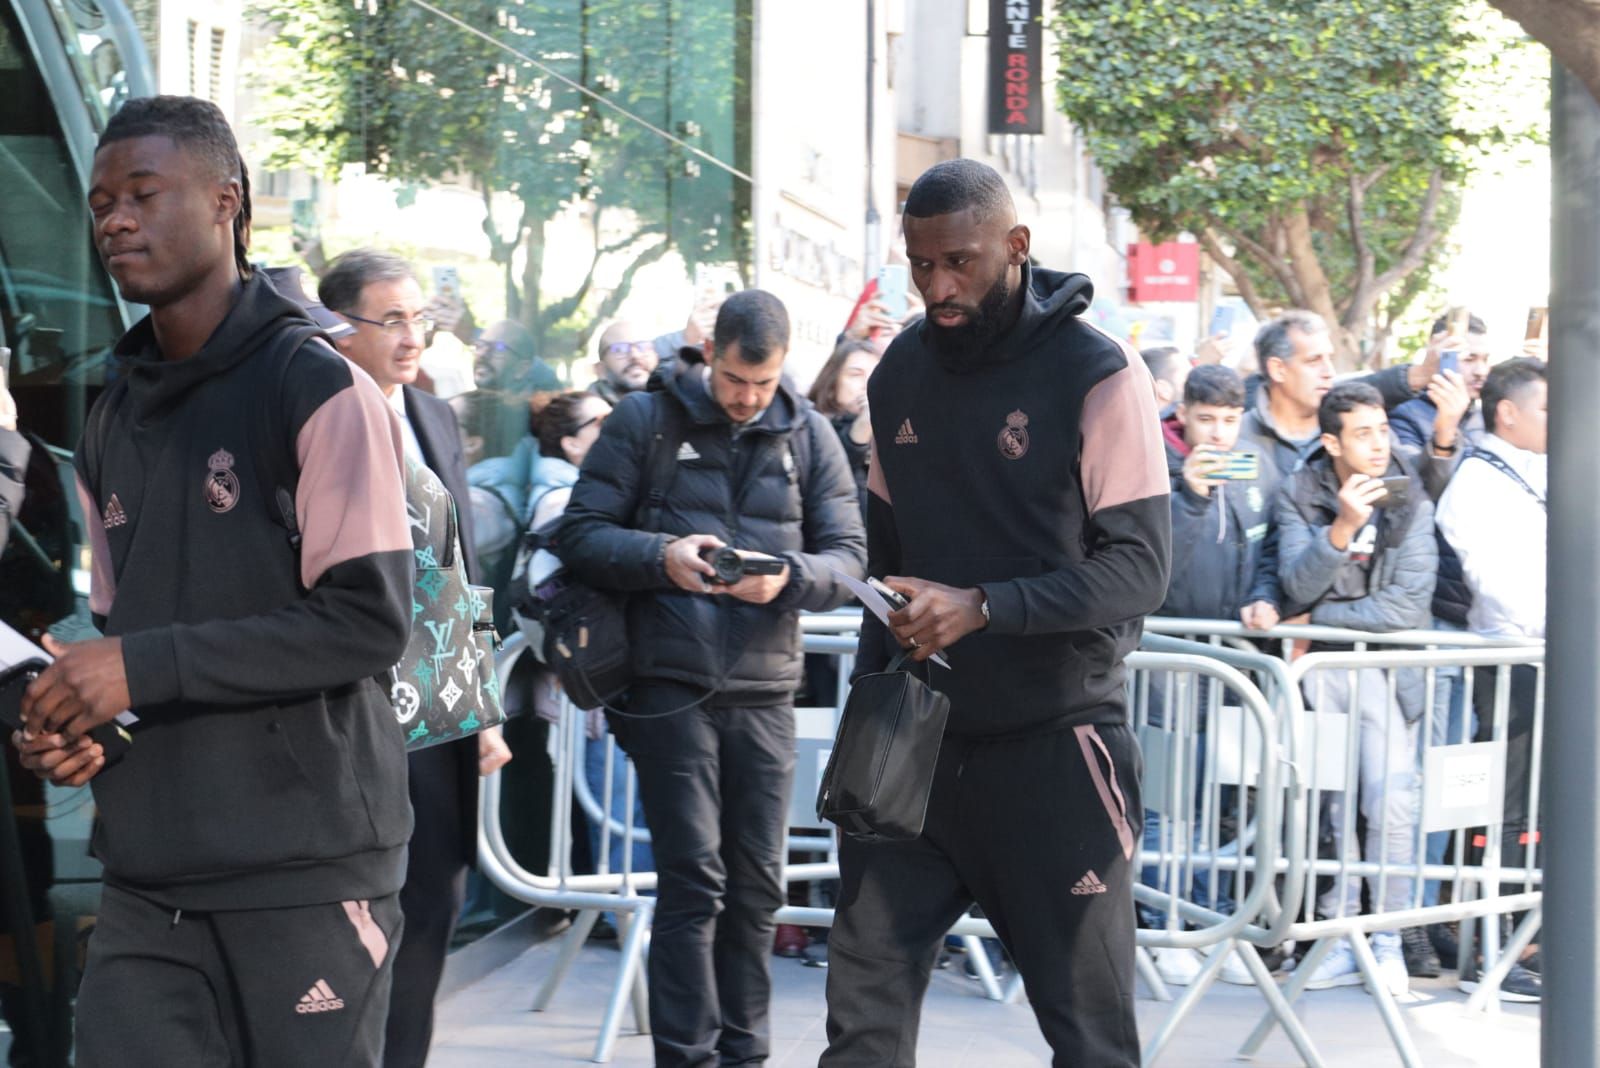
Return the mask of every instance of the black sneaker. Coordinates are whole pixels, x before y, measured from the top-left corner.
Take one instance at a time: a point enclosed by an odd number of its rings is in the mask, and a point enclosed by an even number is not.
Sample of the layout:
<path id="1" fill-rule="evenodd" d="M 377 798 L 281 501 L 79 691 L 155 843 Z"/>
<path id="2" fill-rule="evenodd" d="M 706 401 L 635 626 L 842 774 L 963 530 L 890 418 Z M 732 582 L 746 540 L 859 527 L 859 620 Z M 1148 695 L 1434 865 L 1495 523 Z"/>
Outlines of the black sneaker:
<path id="1" fill-rule="evenodd" d="M 1427 978 L 1438 978 L 1441 973 L 1441 960 L 1433 945 L 1425 927 L 1407 927 L 1401 931 L 1403 954 L 1408 975 L 1412 977 Z"/>
<path id="2" fill-rule="evenodd" d="M 1542 997 L 1542 982 L 1540 976 L 1518 964 L 1512 966 L 1500 986 L 1499 999 L 1504 1002 L 1523 1003 L 1538 1003 Z M 1477 991 L 1480 985 L 1477 962 L 1471 962 L 1461 970 L 1458 988 L 1464 992 L 1471 993 Z"/>
<path id="3" fill-rule="evenodd" d="M 1429 938 L 1443 968 L 1457 969 L 1459 958 L 1459 941 L 1454 925 L 1447 923 L 1435 923 L 1427 926 Z"/>

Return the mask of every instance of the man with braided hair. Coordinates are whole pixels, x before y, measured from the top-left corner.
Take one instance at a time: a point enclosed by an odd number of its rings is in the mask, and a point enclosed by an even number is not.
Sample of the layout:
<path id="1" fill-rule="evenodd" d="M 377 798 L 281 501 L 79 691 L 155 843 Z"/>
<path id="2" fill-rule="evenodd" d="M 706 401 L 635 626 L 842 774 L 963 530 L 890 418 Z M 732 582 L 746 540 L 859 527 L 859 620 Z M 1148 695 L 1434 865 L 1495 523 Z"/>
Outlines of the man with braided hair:
<path id="1" fill-rule="evenodd" d="M 248 185 L 232 132 L 214 104 L 187 97 L 154 97 L 130 101 L 110 121 L 95 153 L 88 196 L 97 250 L 125 300 L 151 308 L 115 349 L 123 371 L 92 408 L 74 463 L 92 552 L 90 608 L 105 637 L 66 646 L 46 639 L 56 660 L 24 694 L 25 729 L 13 735 L 25 766 L 59 785 L 91 783 L 100 817 L 92 847 L 104 866 L 104 894 L 78 1000 L 78 1065 L 376 1065 L 382 1048 L 411 822 L 403 741 L 377 677 L 401 657 L 410 629 L 412 569 L 399 427 L 373 380 L 318 339 L 303 310 L 248 267 Z M 130 708 L 139 716 L 130 750 L 112 765 L 88 732 Z"/>

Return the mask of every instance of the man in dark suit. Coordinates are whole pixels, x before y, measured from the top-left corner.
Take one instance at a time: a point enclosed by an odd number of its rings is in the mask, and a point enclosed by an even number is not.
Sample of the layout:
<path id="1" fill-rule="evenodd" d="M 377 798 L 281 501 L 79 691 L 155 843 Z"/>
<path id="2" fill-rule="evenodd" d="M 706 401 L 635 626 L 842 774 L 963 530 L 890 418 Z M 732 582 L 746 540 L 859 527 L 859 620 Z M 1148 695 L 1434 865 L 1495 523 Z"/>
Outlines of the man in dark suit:
<path id="1" fill-rule="evenodd" d="M 478 777 L 502 766 L 511 756 L 497 729 L 470 738 L 421 750 L 410 755 L 410 795 L 415 821 L 406 879 L 399 898 L 406 923 L 395 965 L 384 1058 L 385 1068 L 421 1068 L 431 1041 L 434 997 L 464 895 L 466 868 L 475 860 Z M 466 469 L 458 423 L 448 403 L 415 387 L 428 326 L 423 295 L 412 268 L 403 258 L 378 250 L 357 248 L 334 261 L 319 284 L 319 296 L 351 329 L 334 340 L 341 352 L 375 379 L 397 416 L 407 457 L 432 469 L 457 503 L 458 526 L 468 575 L 476 581 Z"/>

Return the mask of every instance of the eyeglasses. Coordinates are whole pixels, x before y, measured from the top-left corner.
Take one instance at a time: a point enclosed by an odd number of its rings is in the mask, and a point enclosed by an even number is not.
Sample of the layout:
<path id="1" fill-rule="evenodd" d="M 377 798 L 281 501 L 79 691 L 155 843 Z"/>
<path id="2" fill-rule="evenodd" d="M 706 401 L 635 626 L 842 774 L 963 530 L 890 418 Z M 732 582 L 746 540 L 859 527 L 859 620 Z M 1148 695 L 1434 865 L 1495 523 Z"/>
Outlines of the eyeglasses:
<path id="1" fill-rule="evenodd" d="M 607 415 L 603 414 L 584 421 L 574 428 L 570 436 L 575 436 L 592 425 L 603 425 Z"/>
<path id="2" fill-rule="evenodd" d="M 654 342 L 650 340 L 612 342 L 607 345 L 605 350 L 607 355 L 620 355 L 628 353 L 646 354 L 654 352 Z"/>
<path id="3" fill-rule="evenodd" d="M 375 320 L 346 312 L 342 313 L 348 319 L 380 327 L 386 334 L 397 335 L 414 330 L 418 330 L 425 334 L 434 328 L 435 321 L 431 316 L 421 315 L 408 319 L 399 318 L 383 320 Z"/>

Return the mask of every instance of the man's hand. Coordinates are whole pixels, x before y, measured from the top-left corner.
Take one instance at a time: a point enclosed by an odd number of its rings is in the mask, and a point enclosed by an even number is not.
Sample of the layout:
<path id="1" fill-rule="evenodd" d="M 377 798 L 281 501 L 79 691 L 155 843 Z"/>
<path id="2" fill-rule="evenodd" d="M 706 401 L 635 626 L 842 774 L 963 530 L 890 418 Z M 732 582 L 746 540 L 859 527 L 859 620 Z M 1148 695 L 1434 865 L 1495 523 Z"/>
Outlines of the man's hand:
<path id="1" fill-rule="evenodd" d="M 1334 547 L 1342 551 L 1347 550 L 1351 540 L 1366 524 L 1372 515 L 1376 502 L 1386 495 L 1382 480 L 1354 472 L 1343 486 L 1338 496 L 1340 510 L 1329 531 L 1329 538 Z"/>
<path id="2" fill-rule="evenodd" d="M 44 648 L 56 659 L 28 687 L 23 696 L 22 713 L 29 734 L 35 736 L 58 734 L 74 741 L 129 708 L 131 703 L 120 638 L 102 638 L 68 645 L 47 634 L 43 639 Z"/>
<path id="3" fill-rule="evenodd" d="M 1466 344 L 1464 340 L 1453 335 L 1442 334 L 1429 340 L 1422 360 L 1409 365 L 1407 371 L 1408 386 L 1415 394 L 1425 390 L 1438 372 L 1442 353 L 1446 351 L 1462 352 L 1466 350 Z"/>
<path id="4" fill-rule="evenodd" d="M 1227 463 L 1226 453 L 1210 446 L 1202 445 L 1196 447 L 1185 460 L 1182 470 L 1182 474 L 1186 484 L 1199 497 L 1209 497 L 1212 484 L 1211 477 L 1225 468 Z"/>
<path id="5" fill-rule="evenodd" d="M 472 345 L 476 331 L 474 316 L 465 301 L 459 297 L 453 298 L 436 294 L 425 306 L 424 311 L 434 322 L 436 331 L 454 335 L 465 345 Z"/>
<path id="6" fill-rule="evenodd" d="M 847 326 L 845 331 L 846 339 L 870 341 L 878 338 L 891 339 L 899 333 L 902 327 L 901 322 L 888 314 L 884 306 L 875 299 L 862 307 Z"/>
<path id="7" fill-rule="evenodd" d="M 1279 621 L 1279 614 L 1276 606 L 1266 601 L 1257 601 L 1243 607 L 1240 614 L 1242 623 L 1247 629 L 1256 630 L 1268 630 L 1277 625 Z"/>
<path id="8" fill-rule="evenodd" d="M 747 575 L 732 585 L 713 587 L 713 592 L 730 596 L 748 603 L 760 605 L 768 604 L 780 595 L 789 582 L 790 569 L 786 564 L 778 575 Z"/>
<path id="9" fill-rule="evenodd" d="M 678 538 L 668 544 L 665 554 L 665 567 L 668 578 L 679 588 L 691 593 L 708 593 L 713 591 L 709 579 L 715 576 L 715 569 L 700 556 L 701 552 L 708 548 L 721 548 L 725 543 L 714 535 L 691 535 Z"/>
<path id="10" fill-rule="evenodd" d="M 1521 348 L 1521 356 L 1538 359 L 1542 361 L 1548 361 L 1548 339 L 1544 337 L 1537 337 L 1533 338 L 1525 338 Z"/>
<path id="11" fill-rule="evenodd" d="M 1229 353 L 1229 334 L 1225 333 L 1210 336 L 1199 342 L 1196 347 L 1196 360 L 1202 365 L 1223 363 Z"/>
<path id="12" fill-rule="evenodd" d="M 491 727 L 478 733 L 478 766 L 480 776 L 487 777 L 503 767 L 512 760 L 512 753 L 504 739 L 501 727 Z"/>
<path id="13" fill-rule="evenodd" d="M 692 347 L 705 347 L 712 337 L 717 315 L 725 295 L 718 294 L 701 301 L 692 310 L 683 330 L 685 344 Z"/>
<path id="14" fill-rule="evenodd" d="M 17 731 L 12 733 L 12 743 L 18 750 L 21 765 L 42 779 L 60 786 L 75 787 L 84 785 L 106 765 L 102 747 L 85 735 L 69 742 L 60 734 L 33 735 L 27 732 Z"/>
<path id="15" fill-rule="evenodd" d="M 1433 376 L 1427 388 L 1427 395 L 1437 410 L 1430 445 L 1448 453 L 1454 448 L 1460 423 L 1472 401 L 1463 377 L 1455 371 L 1444 370 Z"/>
<path id="16" fill-rule="evenodd" d="M 967 635 L 983 628 L 987 624 L 982 611 L 985 596 L 980 588 L 960 589 L 916 578 L 889 576 L 884 579 L 885 584 L 908 599 L 910 604 L 888 615 L 891 632 L 902 647 L 912 649 L 910 658 L 914 661 L 922 661 L 951 646 Z"/>

